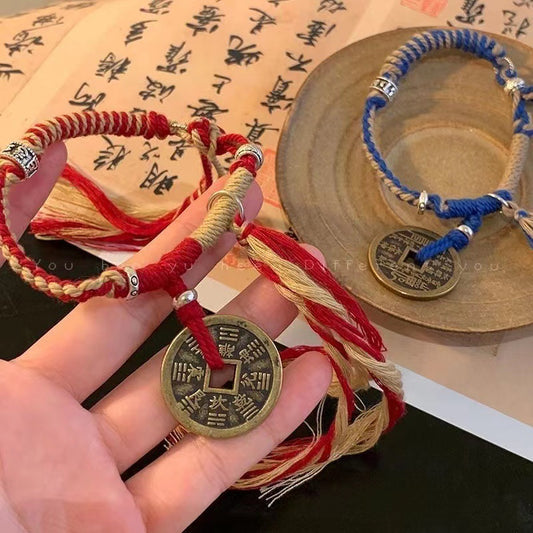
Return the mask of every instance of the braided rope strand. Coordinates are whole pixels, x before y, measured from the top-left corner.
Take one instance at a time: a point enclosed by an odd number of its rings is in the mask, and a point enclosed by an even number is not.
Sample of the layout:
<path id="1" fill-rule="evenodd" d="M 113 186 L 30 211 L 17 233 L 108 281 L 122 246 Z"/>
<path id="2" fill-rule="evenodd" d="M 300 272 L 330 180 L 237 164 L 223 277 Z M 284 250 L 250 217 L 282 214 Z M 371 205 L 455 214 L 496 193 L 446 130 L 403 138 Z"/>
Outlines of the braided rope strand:
<path id="1" fill-rule="evenodd" d="M 246 476 L 235 484 L 236 488 L 258 488 L 266 486 L 264 493 L 271 502 L 318 473 L 328 464 L 346 454 L 360 453 L 374 446 L 383 432 L 390 428 L 403 414 L 403 395 L 401 375 L 392 363 L 385 360 L 380 350 L 381 342 L 368 328 L 365 334 L 347 305 L 354 301 L 337 297 L 338 290 L 328 276 L 322 276 L 320 268 L 314 275 L 312 269 L 303 269 L 301 262 L 295 256 L 297 244 L 288 242 L 285 236 L 275 236 L 272 230 L 260 229 L 249 224 L 239 236 L 239 242 L 245 246 L 250 260 L 259 271 L 273 281 L 277 289 L 283 297 L 294 303 L 313 329 L 317 332 L 324 342 L 322 350 L 328 357 L 334 370 L 334 377 L 327 394 L 337 398 L 337 407 L 334 419 L 327 433 L 322 432 L 322 417 L 320 407 L 317 416 L 317 429 L 312 438 L 299 442 L 289 441 L 277 448 L 248 472 Z M 354 392 L 366 388 L 372 378 L 383 391 L 383 397 L 379 402 L 367 409 L 364 405 L 356 407 Z M 299 353 L 318 348 L 300 347 Z M 271 248 L 274 243 L 280 245 L 278 251 Z M 270 233 L 270 239 L 265 238 L 264 232 Z M 288 258 L 294 256 L 295 262 Z"/>
<path id="2" fill-rule="evenodd" d="M 502 210 L 503 203 L 517 207 L 514 211 L 504 210 L 505 215 L 515 219 L 523 230 L 530 243 L 533 242 L 533 215 L 511 202 L 519 184 L 527 158 L 529 139 L 533 134 L 532 120 L 525 107 L 525 101 L 533 98 L 533 88 L 524 86 L 504 48 L 493 38 L 468 29 L 441 29 L 426 31 L 415 35 L 407 42 L 389 55 L 379 73 L 379 77 L 396 85 L 405 77 L 414 63 L 433 51 L 445 48 L 461 50 L 488 61 L 494 68 L 496 81 L 512 96 L 513 133 L 510 146 L 510 155 L 501 181 L 495 191 L 477 198 L 445 199 L 436 194 L 429 194 L 426 208 L 433 211 L 437 217 L 445 219 L 462 218 L 461 225 L 438 240 L 422 248 L 416 256 L 422 263 L 452 247 L 458 250 L 470 243 L 470 237 L 460 228 L 465 226 L 474 233 L 480 229 L 484 216 Z M 365 104 L 362 120 L 362 135 L 365 153 L 376 175 L 397 198 L 417 208 L 421 193 L 404 185 L 388 166 L 377 145 L 375 133 L 376 112 L 388 105 L 389 97 L 376 86 L 372 86 Z"/>
<path id="3" fill-rule="evenodd" d="M 60 116 L 40 123 L 29 129 L 20 141 L 30 147 L 39 158 L 49 145 L 62 140 L 91 135 L 143 136 L 148 139 L 155 137 L 163 139 L 172 134 L 177 135 L 196 148 L 207 161 L 214 162 L 217 155 L 230 151 L 233 155 L 240 145 L 247 143 L 247 138 L 237 135 L 225 135 L 219 127 L 205 119 L 196 120 L 183 127 L 177 127 L 163 115 L 153 112 L 143 114 L 120 112 L 103 112 L 89 111 Z M 63 280 L 45 271 L 26 255 L 11 232 L 7 218 L 9 188 L 26 177 L 22 168 L 6 157 L 0 156 L 0 244 L 2 252 L 10 266 L 23 280 L 34 288 L 50 296 L 66 301 L 85 301 L 93 296 L 126 297 L 129 291 L 127 274 L 121 267 L 111 267 L 97 276 L 82 280 Z M 212 245 L 229 227 L 233 219 L 236 207 L 234 198 L 242 200 L 255 176 L 255 163 L 250 156 L 243 156 L 231 166 L 226 189 L 232 194 L 222 198 L 218 201 L 192 236 L 204 250 Z M 163 264 L 155 263 L 144 268 L 163 287 L 169 281 L 164 277 L 168 273 Z M 205 176 L 203 184 L 185 201 L 188 205 L 206 189 L 212 178 Z M 141 281 L 140 293 L 153 284 L 149 279 L 147 284 Z M 178 246 L 172 260 L 182 263 Z"/>
<path id="4" fill-rule="evenodd" d="M 67 164 L 59 180 L 44 206 L 31 223 L 31 229 L 38 239 L 66 239 L 70 241 L 99 248 L 113 248 L 116 242 L 133 250 L 139 249 L 148 243 L 182 213 L 195 200 L 209 188 L 214 181 L 211 170 L 212 164 L 217 171 L 218 177 L 225 173 L 216 157 L 217 144 L 225 142 L 223 132 L 218 126 L 204 118 L 193 123 L 190 133 L 187 124 L 170 123 L 171 134 L 177 136 L 188 145 L 197 149 L 202 160 L 203 175 L 196 189 L 183 200 L 180 206 L 153 219 L 143 220 L 142 207 L 136 207 L 134 217 L 126 212 L 127 205 L 119 199 L 111 201 L 101 189 L 81 172 Z M 75 214 L 71 208 L 72 204 L 76 205 Z M 68 204 L 64 202 L 68 196 Z"/>

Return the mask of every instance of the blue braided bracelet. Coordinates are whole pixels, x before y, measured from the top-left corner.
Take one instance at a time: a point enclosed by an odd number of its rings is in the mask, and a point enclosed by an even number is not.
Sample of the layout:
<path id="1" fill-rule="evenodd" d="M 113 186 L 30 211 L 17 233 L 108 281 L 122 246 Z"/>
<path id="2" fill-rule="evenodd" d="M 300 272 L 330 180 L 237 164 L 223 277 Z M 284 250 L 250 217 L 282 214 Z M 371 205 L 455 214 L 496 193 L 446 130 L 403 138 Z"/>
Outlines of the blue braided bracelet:
<path id="1" fill-rule="evenodd" d="M 466 246 L 481 226 L 483 217 L 500 210 L 519 224 L 528 239 L 529 244 L 533 247 L 533 214 L 519 207 L 513 200 L 526 160 L 529 143 L 529 138 L 533 136 L 533 127 L 530 116 L 525 107 L 525 102 L 533 99 L 533 86 L 529 86 L 519 77 L 511 60 L 507 57 L 505 49 L 491 37 L 469 29 L 436 29 L 417 34 L 391 54 L 386 60 L 378 77 L 372 84 L 365 104 L 362 122 L 362 135 L 367 155 L 378 176 L 392 193 L 402 200 L 418 208 L 419 212 L 431 209 L 437 217 L 444 219 L 463 218 L 461 224 L 439 239 L 421 248 L 417 254 L 417 261 L 424 262 L 453 247 L 458 250 Z M 404 185 L 388 166 L 376 145 L 374 130 L 376 112 L 391 102 L 398 91 L 398 81 L 406 75 L 412 64 L 421 59 L 429 52 L 445 48 L 462 50 L 490 62 L 494 68 L 496 81 L 512 99 L 513 133 L 510 149 L 510 156 L 502 181 L 496 190 L 477 198 L 443 199 L 438 195 L 414 190 Z"/>

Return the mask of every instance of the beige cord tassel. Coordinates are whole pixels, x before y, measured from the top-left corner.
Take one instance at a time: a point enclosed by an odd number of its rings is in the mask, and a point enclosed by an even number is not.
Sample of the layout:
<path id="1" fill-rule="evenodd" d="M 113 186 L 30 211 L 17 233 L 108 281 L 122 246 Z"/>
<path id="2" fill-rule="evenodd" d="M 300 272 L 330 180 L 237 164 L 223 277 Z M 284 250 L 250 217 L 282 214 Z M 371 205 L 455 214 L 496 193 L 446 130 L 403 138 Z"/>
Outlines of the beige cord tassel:
<path id="1" fill-rule="evenodd" d="M 346 454 L 360 453 L 374 446 L 382 433 L 389 427 L 390 419 L 388 396 L 372 407 L 360 406 L 358 415 L 350 421 L 348 401 L 354 402 L 354 390 L 367 389 L 372 379 L 400 401 L 403 396 L 401 375 L 392 363 L 376 359 L 355 343 L 346 339 L 342 331 L 337 331 L 322 321 L 314 312 L 314 308 L 323 309 L 325 317 L 335 316 L 339 322 L 356 331 L 361 331 L 361 327 L 354 318 L 354 313 L 336 298 L 328 287 L 296 263 L 295 256 L 287 247 L 299 246 L 282 234 L 262 228 L 259 233 L 255 227 L 251 231 L 245 230 L 248 235 L 242 236 L 240 242 L 246 245 L 249 258 L 262 274 L 267 272 L 281 294 L 294 303 L 313 328 L 332 342 L 324 341 L 324 349 L 338 374 L 333 380 L 327 394 L 338 399 L 329 453 L 310 453 L 323 435 L 323 407 L 318 410 L 317 428 L 313 430 L 313 436 L 304 446 L 287 443 L 280 446 L 248 472 L 246 476 L 235 484 L 236 488 L 248 489 L 263 487 L 264 494 L 271 503 L 276 499 L 318 473 L 324 466 Z M 350 388 L 348 400 L 338 378 L 339 372 Z M 281 240 L 280 247 L 286 257 L 282 257 L 270 245 L 276 240 Z"/>

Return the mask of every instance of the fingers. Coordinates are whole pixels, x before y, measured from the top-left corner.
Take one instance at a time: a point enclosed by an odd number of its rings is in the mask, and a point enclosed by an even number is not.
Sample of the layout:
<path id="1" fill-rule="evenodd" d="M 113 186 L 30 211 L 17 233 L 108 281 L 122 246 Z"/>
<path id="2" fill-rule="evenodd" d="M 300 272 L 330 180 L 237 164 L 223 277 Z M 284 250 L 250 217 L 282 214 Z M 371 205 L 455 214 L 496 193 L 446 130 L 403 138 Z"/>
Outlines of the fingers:
<path id="1" fill-rule="evenodd" d="M 104 439 L 117 463 L 118 468 L 122 472 L 156 445 L 177 425 L 164 402 L 160 390 L 160 368 L 165 349 L 162 350 L 96 405 L 92 409 Z M 247 318 L 263 329 L 270 337 L 275 338 L 293 321 L 297 314 L 295 306 L 280 295 L 272 283 L 264 278 L 259 278 L 224 308 L 219 312 Z"/>
<path id="2" fill-rule="evenodd" d="M 79 400 L 84 399 L 120 367 L 170 312 L 171 308 L 170 296 L 162 290 L 141 295 L 130 301 L 96 298 L 78 306 L 37 343 L 15 362 L 33 368 L 68 390 Z M 219 180 L 155 239 L 128 262 L 134 266 L 141 266 L 158 260 L 192 232 L 202 221 L 205 215 L 207 201 L 213 191 L 221 188 L 226 180 Z M 193 268 L 184 275 L 184 280 L 189 287 L 196 285 L 235 244 L 235 235 L 228 233 L 221 237 L 214 247 L 204 252 Z M 244 201 L 246 216 L 250 219 L 254 219 L 261 205 L 261 191 L 254 182 Z"/>
<path id="3" fill-rule="evenodd" d="M 45 151 L 41 159 L 40 168 L 34 176 L 12 186 L 9 192 L 9 215 L 11 231 L 19 238 L 24 232 L 31 221 L 45 201 L 66 164 L 67 152 L 64 143 L 55 143 Z M 1 255 L 0 266 L 6 260 Z"/>
<path id="4" fill-rule="evenodd" d="M 132 478 L 126 483 L 143 515 L 148 531 L 155 533 L 163 533 L 183 530 L 225 490 L 293 431 L 305 418 L 326 392 L 331 378 L 331 369 L 325 356 L 317 352 L 310 352 L 295 361 L 285 369 L 283 387 L 278 403 L 264 422 L 249 433 L 235 438 L 218 440 L 189 435 L 180 443 Z"/>

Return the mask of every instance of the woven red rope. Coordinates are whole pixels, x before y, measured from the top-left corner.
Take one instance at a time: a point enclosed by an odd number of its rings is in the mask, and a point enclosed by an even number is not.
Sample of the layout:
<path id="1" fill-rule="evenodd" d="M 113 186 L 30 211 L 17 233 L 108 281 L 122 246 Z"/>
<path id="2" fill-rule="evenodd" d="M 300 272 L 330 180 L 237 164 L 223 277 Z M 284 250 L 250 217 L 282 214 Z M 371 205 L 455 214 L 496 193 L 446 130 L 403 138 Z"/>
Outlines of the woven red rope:
<path id="1" fill-rule="evenodd" d="M 46 294 L 64 301 L 83 302 L 95 296 L 127 297 L 129 293 L 129 279 L 127 271 L 121 267 L 111 267 L 98 277 L 82 280 L 61 279 L 47 272 L 25 253 L 10 230 L 5 212 L 8 202 L 6 196 L 8 175 L 21 180 L 25 178 L 24 170 L 15 163 L 3 160 L 0 169 L 0 239 L 11 266 L 25 281 Z M 37 124 L 29 129 L 22 138 L 22 142 L 34 147 L 39 155 L 52 143 L 72 138 L 98 134 L 164 139 L 171 134 L 170 121 L 166 116 L 155 112 L 134 115 L 124 112 L 86 112 L 60 116 L 50 121 Z M 203 173 L 198 189 L 183 202 L 180 207 L 151 222 L 145 222 L 129 216 L 114 205 L 96 185 L 68 165 L 63 176 L 86 195 L 104 217 L 124 233 L 113 238 L 124 240 L 129 238 L 139 244 L 139 238 L 145 238 L 145 244 L 159 233 L 214 182 L 210 159 L 202 152 L 200 156 Z M 183 274 L 197 261 L 202 252 L 202 246 L 194 238 L 186 238 L 158 261 L 138 269 L 139 294 L 164 289 L 174 298 L 187 289 L 182 279 Z M 189 327 L 198 341 L 207 363 L 214 369 L 223 367 L 223 363 L 213 340 L 203 322 L 204 311 L 196 301 L 177 310 L 178 317 L 184 326 Z M 222 133 L 216 140 L 216 154 L 235 153 L 238 147 L 248 142 L 246 138 L 237 134 Z M 190 135 L 197 134 L 208 151 L 211 141 L 211 122 L 203 118 L 191 122 L 186 128 Z M 240 167 L 246 167 L 254 176 L 256 171 L 254 158 L 246 155 L 233 163 L 230 173 Z"/>

